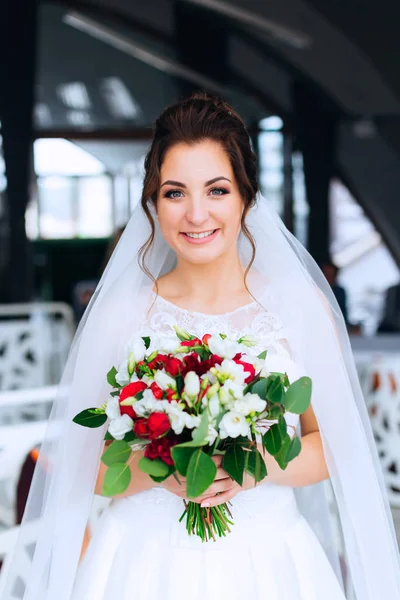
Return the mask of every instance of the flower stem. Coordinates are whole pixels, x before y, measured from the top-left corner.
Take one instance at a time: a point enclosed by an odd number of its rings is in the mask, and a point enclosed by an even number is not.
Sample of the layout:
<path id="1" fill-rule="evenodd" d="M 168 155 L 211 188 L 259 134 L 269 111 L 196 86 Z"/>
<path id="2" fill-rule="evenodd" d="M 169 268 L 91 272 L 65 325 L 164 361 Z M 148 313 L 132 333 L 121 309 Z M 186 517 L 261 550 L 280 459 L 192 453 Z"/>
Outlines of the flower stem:
<path id="1" fill-rule="evenodd" d="M 233 517 L 226 503 L 209 508 L 202 507 L 197 503 L 183 500 L 185 508 L 179 520 L 180 523 L 186 515 L 186 528 L 189 535 L 197 535 L 203 542 L 212 539 L 216 542 L 216 537 L 223 537 L 232 531 L 229 526 L 235 523 L 227 516 Z"/>

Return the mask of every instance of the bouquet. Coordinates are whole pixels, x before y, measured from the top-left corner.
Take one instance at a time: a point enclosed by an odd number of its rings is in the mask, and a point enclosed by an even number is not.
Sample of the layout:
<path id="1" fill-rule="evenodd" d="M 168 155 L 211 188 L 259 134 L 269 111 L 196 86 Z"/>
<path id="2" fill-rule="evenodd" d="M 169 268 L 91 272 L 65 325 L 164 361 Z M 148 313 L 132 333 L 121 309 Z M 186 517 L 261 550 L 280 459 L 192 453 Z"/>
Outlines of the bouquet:
<path id="1" fill-rule="evenodd" d="M 248 335 L 236 340 L 223 335 L 205 334 L 201 339 L 175 326 L 176 335 L 170 338 L 162 337 L 155 341 L 148 337 L 136 336 L 129 345 L 126 359 L 120 366 L 109 371 L 107 378 L 112 390 L 108 399 L 100 408 L 88 408 L 74 417 L 74 423 L 88 427 L 101 427 L 109 419 L 108 428 L 104 439 L 111 441 L 100 459 L 106 466 L 102 493 L 106 496 L 120 495 L 128 488 L 131 478 L 130 462 L 136 450 L 145 451 L 137 465 L 156 482 L 161 482 L 172 475 L 179 481 L 179 475 L 186 477 L 186 499 L 180 522 L 186 516 L 186 527 L 189 534 L 196 534 L 204 541 L 226 535 L 233 523 L 227 502 L 210 508 L 188 500 L 202 495 L 214 481 L 217 468 L 211 456 L 222 453 L 222 468 L 241 486 L 245 472 L 249 473 L 257 484 L 267 476 L 266 464 L 258 448 L 271 454 L 283 470 L 299 453 L 302 447 L 299 437 L 288 435 L 285 412 L 301 414 L 309 407 L 311 396 L 311 381 L 307 376 L 290 383 L 287 373 L 269 372 L 267 351 L 260 351 L 259 340 Z M 261 443 L 257 445 L 257 435 L 261 437 Z"/>

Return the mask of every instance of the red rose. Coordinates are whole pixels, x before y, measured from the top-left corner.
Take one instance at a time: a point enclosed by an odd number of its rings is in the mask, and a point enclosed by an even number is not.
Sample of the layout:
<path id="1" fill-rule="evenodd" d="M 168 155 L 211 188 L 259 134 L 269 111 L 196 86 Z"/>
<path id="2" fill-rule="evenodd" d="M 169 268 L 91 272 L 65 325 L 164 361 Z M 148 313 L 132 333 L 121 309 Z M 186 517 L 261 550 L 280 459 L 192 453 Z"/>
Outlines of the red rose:
<path id="1" fill-rule="evenodd" d="M 171 388 L 168 388 L 166 391 L 168 403 L 169 402 L 173 401 L 171 400 L 176 400 L 178 399 L 178 395 L 176 391 Z"/>
<path id="2" fill-rule="evenodd" d="M 147 366 L 152 370 L 156 370 L 164 368 L 165 364 L 166 361 L 168 357 L 167 356 L 162 354 L 158 354 L 153 360 L 149 362 Z"/>
<path id="3" fill-rule="evenodd" d="M 135 421 L 134 426 L 134 432 L 136 436 L 140 438 L 144 438 L 149 437 L 149 434 L 148 419 L 144 418 L 140 418 Z"/>
<path id="4" fill-rule="evenodd" d="M 150 386 L 150 388 L 152 391 L 156 399 L 162 399 L 163 395 L 163 390 L 158 386 L 156 382 L 153 382 Z"/>
<path id="5" fill-rule="evenodd" d="M 121 405 L 121 402 L 127 398 L 133 397 L 140 392 L 146 389 L 147 385 L 143 382 L 139 381 L 136 381 L 124 387 L 121 391 L 119 398 L 121 415 L 126 414 L 133 419 L 138 418 L 134 410 L 132 405 L 128 406 Z"/>
<path id="6" fill-rule="evenodd" d="M 168 465 L 174 465 L 170 450 L 173 445 L 178 442 L 172 442 L 166 437 L 162 437 L 162 438 L 154 440 L 146 446 L 144 454 L 145 458 L 154 459 L 159 458 Z"/>
<path id="7" fill-rule="evenodd" d="M 164 365 L 165 366 L 165 370 L 170 376 L 175 377 L 180 374 L 180 372 L 182 368 L 182 363 L 178 358 L 172 357 L 167 357 L 167 358 Z"/>
<path id="8" fill-rule="evenodd" d="M 201 346 L 202 344 L 201 340 L 199 338 L 195 338 L 191 340 L 189 340 L 181 341 L 180 345 L 184 347 L 190 347 L 197 346 Z"/>
<path id="9" fill-rule="evenodd" d="M 136 381 L 134 382 L 129 384 L 122 389 L 120 395 L 120 402 L 124 400 L 129 397 L 134 397 L 138 392 L 146 390 L 147 386 L 144 382 L 140 381 Z"/>
<path id="10" fill-rule="evenodd" d="M 245 372 L 249 374 L 245 381 L 246 384 L 250 383 L 254 378 L 255 376 L 255 370 L 252 364 L 247 363 L 243 361 L 234 359 L 234 362 L 243 366 Z"/>
<path id="11" fill-rule="evenodd" d="M 168 416 L 164 413 L 159 412 L 155 412 L 150 415 L 148 419 L 148 423 L 149 435 L 150 439 L 154 440 L 154 439 L 159 437 L 165 433 L 170 429 L 170 422 Z"/>

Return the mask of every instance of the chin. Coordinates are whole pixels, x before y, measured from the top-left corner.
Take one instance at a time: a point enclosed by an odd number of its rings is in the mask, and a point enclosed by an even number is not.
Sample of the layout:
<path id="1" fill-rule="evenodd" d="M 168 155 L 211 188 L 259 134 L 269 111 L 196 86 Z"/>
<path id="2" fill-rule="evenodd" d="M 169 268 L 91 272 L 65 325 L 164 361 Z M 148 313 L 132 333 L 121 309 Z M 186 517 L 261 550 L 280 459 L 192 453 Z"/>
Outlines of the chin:
<path id="1" fill-rule="evenodd" d="M 208 249 L 205 248 L 203 249 L 198 248 L 197 251 L 181 251 L 177 249 L 175 250 L 178 256 L 190 263 L 197 264 L 209 264 L 217 260 L 220 256 L 224 254 L 224 250 Z"/>

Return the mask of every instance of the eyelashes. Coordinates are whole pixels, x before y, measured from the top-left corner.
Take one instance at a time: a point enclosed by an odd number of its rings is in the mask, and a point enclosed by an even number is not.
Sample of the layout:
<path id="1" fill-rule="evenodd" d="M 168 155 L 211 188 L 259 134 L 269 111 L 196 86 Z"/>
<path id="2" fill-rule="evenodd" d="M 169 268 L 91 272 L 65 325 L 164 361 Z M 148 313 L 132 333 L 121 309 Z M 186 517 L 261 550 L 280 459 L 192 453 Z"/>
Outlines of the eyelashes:
<path id="1" fill-rule="evenodd" d="M 172 189 L 167 191 L 164 195 L 165 198 L 168 198 L 172 200 L 178 200 L 182 197 L 183 193 L 181 190 L 175 189 L 176 190 Z M 221 187 L 215 187 L 210 190 L 209 193 L 214 196 L 221 196 L 225 195 L 229 193 L 229 190 L 225 188 Z M 176 196 L 175 194 L 181 194 L 180 196 Z M 213 193 L 216 192 L 218 193 Z"/>

